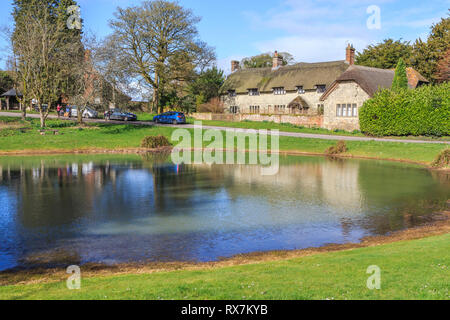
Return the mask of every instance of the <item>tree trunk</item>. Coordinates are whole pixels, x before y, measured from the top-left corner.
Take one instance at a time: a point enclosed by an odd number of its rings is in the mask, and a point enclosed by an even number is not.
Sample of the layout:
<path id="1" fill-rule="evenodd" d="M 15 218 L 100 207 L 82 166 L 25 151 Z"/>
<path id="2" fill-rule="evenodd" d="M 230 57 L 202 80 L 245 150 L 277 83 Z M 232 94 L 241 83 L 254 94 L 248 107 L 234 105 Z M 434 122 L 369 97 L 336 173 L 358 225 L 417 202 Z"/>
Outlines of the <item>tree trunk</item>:
<path id="1" fill-rule="evenodd" d="M 40 124 L 41 128 L 45 128 L 45 115 L 43 111 L 42 106 L 43 105 L 39 104 L 40 118 Z"/>
<path id="2" fill-rule="evenodd" d="M 82 124 L 83 123 L 82 112 L 81 108 L 77 106 L 77 120 L 78 124 Z"/>
<path id="3" fill-rule="evenodd" d="M 26 108 L 25 104 L 21 103 L 20 106 L 21 110 L 22 120 L 25 121 L 26 119 Z"/>

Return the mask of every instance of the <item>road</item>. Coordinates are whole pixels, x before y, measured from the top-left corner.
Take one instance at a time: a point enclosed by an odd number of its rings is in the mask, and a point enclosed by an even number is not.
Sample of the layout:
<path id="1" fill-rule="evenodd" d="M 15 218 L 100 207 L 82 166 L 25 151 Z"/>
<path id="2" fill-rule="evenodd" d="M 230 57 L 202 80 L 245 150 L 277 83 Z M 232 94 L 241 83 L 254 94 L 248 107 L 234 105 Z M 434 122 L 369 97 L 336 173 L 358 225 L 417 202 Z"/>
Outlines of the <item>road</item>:
<path id="1" fill-rule="evenodd" d="M 330 135 L 287 132 L 280 132 L 280 136 L 288 137 L 329 140 L 360 141 L 373 141 L 390 142 L 403 143 L 426 144 L 450 144 L 450 141 L 415 140 L 406 139 L 384 138 L 376 138 L 366 137 L 348 136 Z M 184 128 L 194 129 L 194 125 L 190 124 L 183 125 L 181 126 L 165 124 L 156 124 L 152 122 L 144 121 L 138 121 L 134 122 L 125 122 L 128 124 L 140 125 L 157 126 Z M 203 125 L 203 129 L 213 129 L 226 131 L 245 132 L 245 129 Z M 114 121 L 106 121 L 102 119 L 84 119 L 85 122 L 94 123 L 124 124 L 124 122 Z M 4 112 L 0 112 L 0 116 L 15 117 L 21 117 L 21 113 Z M 39 118 L 39 114 L 27 114 L 27 117 L 32 118 Z M 48 118 L 53 119 L 57 119 L 57 115 L 49 115 Z M 59 118 L 65 120 L 72 120 L 74 119 Z"/>

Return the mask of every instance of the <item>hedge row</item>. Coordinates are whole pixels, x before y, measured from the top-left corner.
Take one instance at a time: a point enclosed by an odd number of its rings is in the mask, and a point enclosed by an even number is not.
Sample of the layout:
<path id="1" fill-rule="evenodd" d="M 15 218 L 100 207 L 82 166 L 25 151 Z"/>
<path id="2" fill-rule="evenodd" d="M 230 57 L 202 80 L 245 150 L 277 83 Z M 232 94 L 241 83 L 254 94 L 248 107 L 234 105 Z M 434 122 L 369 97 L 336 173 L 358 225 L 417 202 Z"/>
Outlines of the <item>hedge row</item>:
<path id="1" fill-rule="evenodd" d="M 360 111 L 360 121 L 361 131 L 368 135 L 377 136 L 446 136 L 450 135 L 450 83 L 433 86 L 424 86 L 414 90 L 405 89 L 396 92 L 391 90 L 383 90 L 378 93 L 371 99 L 365 102 Z"/>

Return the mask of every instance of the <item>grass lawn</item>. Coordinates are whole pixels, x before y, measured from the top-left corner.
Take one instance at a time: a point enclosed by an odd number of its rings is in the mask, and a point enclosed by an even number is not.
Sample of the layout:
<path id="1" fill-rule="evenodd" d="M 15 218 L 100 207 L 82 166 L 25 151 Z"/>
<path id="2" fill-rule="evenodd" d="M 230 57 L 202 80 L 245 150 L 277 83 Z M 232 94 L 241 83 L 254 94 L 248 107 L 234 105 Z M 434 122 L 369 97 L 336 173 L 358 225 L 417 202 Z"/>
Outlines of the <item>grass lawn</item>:
<path id="1" fill-rule="evenodd" d="M 446 235 L 346 251 L 318 254 L 313 256 L 248 265 L 189 271 L 188 270 L 136 275 L 132 274 L 120 276 L 98 277 L 82 279 L 82 288 L 78 291 L 71 291 L 66 288 L 65 282 L 61 282 L 0 287 L 0 299 L 168 299 L 180 299 L 209 300 L 220 299 L 337 299 L 450 299 L 450 233 Z M 369 290 L 366 285 L 369 276 L 366 272 L 368 267 L 377 265 L 381 270 L 381 290 Z"/>
<path id="2" fill-rule="evenodd" d="M 143 138 L 150 135 L 164 135 L 170 138 L 175 128 L 167 127 L 139 126 L 133 125 L 89 124 L 79 128 L 74 122 L 59 120 L 47 120 L 48 130 L 57 130 L 61 135 L 53 135 L 49 134 L 42 136 L 39 132 L 39 119 L 34 119 L 24 122 L 16 118 L 0 117 L 0 152 L 6 152 L 26 150 L 31 151 L 47 150 L 66 151 L 84 149 L 112 149 L 135 148 L 139 147 Z M 347 141 L 349 151 L 345 154 L 349 156 L 372 157 L 382 159 L 408 160 L 418 162 L 429 163 L 435 159 L 438 154 L 449 146 L 442 144 L 411 144 L 387 142 L 363 141 Z M 335 145 L 337 141 L 304 138 L 280 137 L 280 150 L 323 154 L 328 147 Z"/>

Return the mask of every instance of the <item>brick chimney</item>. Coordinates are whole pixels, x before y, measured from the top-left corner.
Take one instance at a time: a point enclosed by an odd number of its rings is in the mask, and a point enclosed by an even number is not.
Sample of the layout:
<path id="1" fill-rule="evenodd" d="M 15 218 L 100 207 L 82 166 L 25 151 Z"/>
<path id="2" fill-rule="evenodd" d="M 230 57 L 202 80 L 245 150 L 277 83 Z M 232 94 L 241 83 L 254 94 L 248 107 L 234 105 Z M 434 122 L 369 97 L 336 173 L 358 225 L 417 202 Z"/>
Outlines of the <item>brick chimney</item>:
<path id="1" fill-rule="evenodd" d="M 234 72 L 239 70 L 240 66 L 240 62 L 238 61 L 231 61 L 231 72 L 234 73 Z"/>
<path id="2" fill-rule="evenodd" d="M 280 56 L 279 55 L 277 51 L 275 51 L 273 59 L 273 66 L 272 70 L 275 70 L 281 67 L 282 67 L 283 63 L 283 58 Z"/>
<path id="3" fill-rule="evenodd" d="M 354 65 L 355 63 L 355 53 L 356 51 L 352 44 L 348 44 L 347 48 L 346 49 L 346 62 L 350 65 Z"/>

